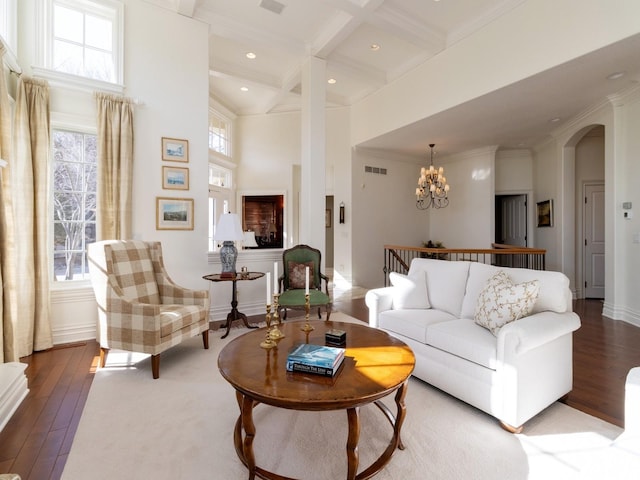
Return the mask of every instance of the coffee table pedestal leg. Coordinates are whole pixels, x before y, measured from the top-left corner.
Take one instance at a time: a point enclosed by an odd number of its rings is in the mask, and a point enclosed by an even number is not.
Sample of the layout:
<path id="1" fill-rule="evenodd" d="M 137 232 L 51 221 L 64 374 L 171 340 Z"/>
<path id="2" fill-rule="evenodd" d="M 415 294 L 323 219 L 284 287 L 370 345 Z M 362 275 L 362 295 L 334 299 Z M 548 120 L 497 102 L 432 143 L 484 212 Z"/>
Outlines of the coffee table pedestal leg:
<path id="1" fill-rule="evenodd" d="M 355 480 L 359 462 L 358 445 L 360 432 L 359 411 L 359 407 L 347 408 L 348 426 L 347 453 L 348 467 L 347 480 Z"/>

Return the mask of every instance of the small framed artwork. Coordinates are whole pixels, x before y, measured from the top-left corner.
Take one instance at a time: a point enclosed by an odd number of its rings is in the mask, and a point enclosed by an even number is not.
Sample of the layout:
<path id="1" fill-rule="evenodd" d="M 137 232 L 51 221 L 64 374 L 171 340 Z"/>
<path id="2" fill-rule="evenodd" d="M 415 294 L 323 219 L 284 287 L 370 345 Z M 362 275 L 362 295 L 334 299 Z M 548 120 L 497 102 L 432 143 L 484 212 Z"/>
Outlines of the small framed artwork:
<path id="1" fill-rule="evenodd" d="M 540 202 L 537 202 L 537 227 L 549 227 L 553 226 L 553 202 L 551 199 Z"/>
<path id="2" fill-rule="evenodd" d="M 162 160 L 166 161 L 187 162 L 189 161 L 188 150 L 188 140 L 162 137 Z"/>
<path id="3" fill-rule="evenodd" d="M 163 185 L 163 189 L 184 190 L 189 190 L 189 168 L 178 167 L 162 166 Z"/>
<path id="4" fill-rule="evenodd" d="M 325 227 L 327 228 L 331 228 L 331 209 L 326 209 L 325 212 Z"/>
<path id="5" fill-rule="evenodd" d="M 194 200 L 189 198 L 180 198 L 156 197 L 156 230 L 194 230 Z"/>

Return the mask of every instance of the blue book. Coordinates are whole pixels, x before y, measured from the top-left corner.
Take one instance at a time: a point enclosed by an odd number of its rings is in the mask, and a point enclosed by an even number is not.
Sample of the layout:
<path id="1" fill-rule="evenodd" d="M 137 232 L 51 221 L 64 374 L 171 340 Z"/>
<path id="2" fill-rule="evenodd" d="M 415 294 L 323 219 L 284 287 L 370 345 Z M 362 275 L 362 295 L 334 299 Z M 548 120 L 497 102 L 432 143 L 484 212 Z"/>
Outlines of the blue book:
<path id="1" fill-rule="evenodd" d="M 303 363 L 287 362 L 287 371 L 294 372 L 308 373 L 316 375 L 321 375 L 327 377 L 333 377 L 338 371 L 342 365 L 344 359 L 343 355 L 333 368 L 329 367 L 324 367 L 312 365 L 305 364 Z"/>
<path id="2" fill-rule="evenodd" d="M 287 369 L 291 370 L 288 366 L 296 363 L 333 369 L 340 361 L 344 357 L 345 349 L 341 348 L 322 345 L 304 344 L 299 344 L 290 351 L 287 358 Z"/>

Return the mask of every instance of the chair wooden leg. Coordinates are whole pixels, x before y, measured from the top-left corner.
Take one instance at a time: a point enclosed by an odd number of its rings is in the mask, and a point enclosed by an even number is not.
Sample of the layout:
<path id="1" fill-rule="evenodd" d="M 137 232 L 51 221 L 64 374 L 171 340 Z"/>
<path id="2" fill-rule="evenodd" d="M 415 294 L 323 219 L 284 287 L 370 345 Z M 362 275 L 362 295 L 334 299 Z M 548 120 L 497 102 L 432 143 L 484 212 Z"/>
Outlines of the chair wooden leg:
<path id="1" fill-rule="evenodd" d="M 151 356 L 152 370 L 153 379 L 158 379 L 159 377 L 160 358 L 160 354 L 156 354 Z"/>
<path id="2" fill-rule="evenodd" d="M 99 360 L 100 368 L 104 368 L 106 364 L 106 361 L 109 349 L 107 348 L 102 348 L 101 346 L 100 351 L 100 356 Z"/>
<path id="3" fill-rule="evenodd" d="M 209 349 L 209 331 L 208 329 L 203 332 L 202 331 L 203 343 L 204 349 Z"/>
<path id="4" fill-rule="evenodd" d="M 332 310 L 331 306 L 329 305 L 328 304 L 326 311 L 326 321 L 329 321 Z"/>

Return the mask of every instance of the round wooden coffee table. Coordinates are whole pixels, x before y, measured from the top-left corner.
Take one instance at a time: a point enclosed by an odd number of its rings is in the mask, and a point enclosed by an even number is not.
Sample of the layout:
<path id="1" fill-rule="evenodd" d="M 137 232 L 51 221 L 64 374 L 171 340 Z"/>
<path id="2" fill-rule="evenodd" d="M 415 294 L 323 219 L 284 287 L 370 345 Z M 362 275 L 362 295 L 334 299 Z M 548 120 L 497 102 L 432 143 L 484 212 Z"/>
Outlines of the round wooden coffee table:
<path id="1" fill-rule="evenodd" d="M 218 358 L 218 366 L 222 375 L 235 389 L 240 412 L 234 431 L 234 443 L 237 454 L 249 471 L 249 480 L 257 476 L 269 480 L 292 480 L 256 466 L 253 445 L 256 429 L 253 419 L 253 408 L 260 403 L 287 409 L 311 411 L 346 410 L 348 422 L 347 455 L 347 480 L 361 480 L 371 478 L 388 463 L 396 449 L 403 449 L 400 433 L 406 413 L 404 400 L 409 379 L 415 364 L 414 354 L 406 344 L 383 331 L 360 324 L 340 322 L 311 322 L 315 329 L 308 334 L 300 330 L 304 322 L 292 321 L 279 326 L 286 337 L 279 341 L 277 348 L 267 352 L 259 346 L 266 333 L 264 328 L 247 333 L 233 340 L 223 348 Z M 343 365 L 335 377 L 331 378 L 302 373 L 286 372 L 287 352 L 298 343 L 324 344 L 324 333 L 331 328 L 347 331 L 346 353 Z M 385 451 L 369 466 L 358 474 L 358 445 L 360 428 L 359 407 L 373 402 L 383 412 L 393 428 L 393 435 Z M 394 392 L 397 411 L 395 415 L 379 400 Z M 291 375 L 302 381 L 292 381 Z"/>

